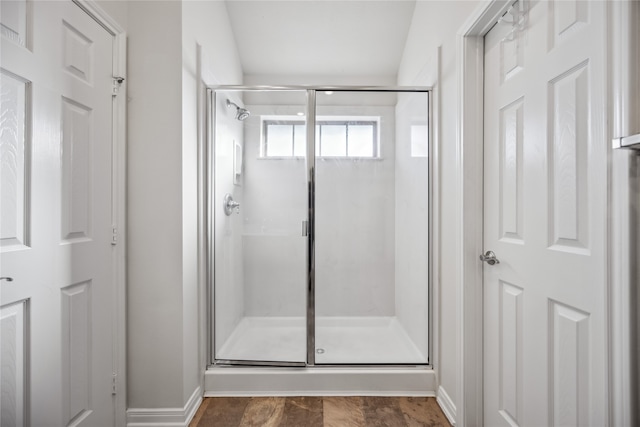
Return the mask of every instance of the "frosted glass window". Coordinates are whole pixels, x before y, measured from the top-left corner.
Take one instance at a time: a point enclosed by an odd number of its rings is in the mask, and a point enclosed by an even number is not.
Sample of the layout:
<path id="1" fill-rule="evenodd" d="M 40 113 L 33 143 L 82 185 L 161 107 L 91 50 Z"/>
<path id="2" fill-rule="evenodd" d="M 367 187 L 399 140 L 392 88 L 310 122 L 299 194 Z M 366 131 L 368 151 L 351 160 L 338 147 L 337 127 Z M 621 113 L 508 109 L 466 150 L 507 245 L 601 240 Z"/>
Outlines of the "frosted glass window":
<path id="1" fill-rule="evenodd" d="M 411 125 L 411 157 L 428 157 L 428 130 L 427 125 Z"/>
<path id="2" fill-rule="evenodd" d="M 347 153 L 348 157 L 374 157 L 375 153 L 375 146 L 374 129 L 373 125 L 349 125 L 348 130 L 348 151 Z"/>
<path id="3" fill-rule="evenodd" d="M 266 157 L 292 157 L 292 147 L 293 125 L 278 125 L 274 124 L 268 126 L 267 138 L 268 142 L 266 146 Z"/>
<path id="4" fill-rule="evenodd" d="M 379 158 L 378 145 L 378 122 L 373 120 L 361 121 L 340 120 L 338 116 L 335 120 L 324 120 L 316 122 L 316 156 L 324 157 Z M 306 156 L 306 125 L 304 121 L 293 120 L 289 121 L 275 121 L 264 120 L 264 131 L 262 156 L 276 158 L 294 157 L 298 158 Z"/>
<path id="5" fill-rule="evenodd" d="M 343 125 L 322 125 L 320 133 L 320 155 L 324 157 L 342 157 L 346 156 L 347 128 Z"/>

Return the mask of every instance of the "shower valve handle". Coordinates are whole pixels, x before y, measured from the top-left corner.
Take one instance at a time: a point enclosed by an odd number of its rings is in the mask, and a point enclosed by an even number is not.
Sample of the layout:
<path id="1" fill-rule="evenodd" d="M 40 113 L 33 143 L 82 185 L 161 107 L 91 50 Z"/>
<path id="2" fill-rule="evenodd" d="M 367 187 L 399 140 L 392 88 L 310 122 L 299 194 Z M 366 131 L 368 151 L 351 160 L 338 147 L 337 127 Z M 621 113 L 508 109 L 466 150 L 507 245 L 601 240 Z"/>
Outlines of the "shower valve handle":
<path id="1" fill-rule="evenodd" d="M 235 208 L 236 213 L 239 213 L 239 209 L 240 205 L 238 202 L 234 201 L 232 196 L 229 192 L 224 196 L 223 205 L 224 211 L 227 216 L 231 215 Z"/>

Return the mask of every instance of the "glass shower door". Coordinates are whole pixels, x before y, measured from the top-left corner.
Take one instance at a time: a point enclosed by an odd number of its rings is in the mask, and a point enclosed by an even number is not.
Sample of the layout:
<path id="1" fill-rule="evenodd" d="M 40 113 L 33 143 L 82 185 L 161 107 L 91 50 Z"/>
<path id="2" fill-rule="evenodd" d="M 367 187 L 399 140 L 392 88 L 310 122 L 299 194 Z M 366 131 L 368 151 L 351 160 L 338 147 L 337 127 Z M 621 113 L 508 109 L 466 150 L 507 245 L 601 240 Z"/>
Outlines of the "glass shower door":
<path id="1" fill-rule="evenodd" d="M 304 230 L 308 216 L 306 149 L 306 127 L 307 91 L 256 91 L 217 90 L 213 99 L 215 118 L 213 139 L 214 153 L 212 209 L 214 217 L 214 270 L 213 315 L 214 329 L 213 354 L 216 362 L 224 363 L 290 365 L 305 364 L 307 356 L 306 316 L 307 240 Z"/>
<path id="2" fill-rule="evenodd" d="M 428 92 L 344 91 L 318 92 L 316 106 L 315 263 L 315 364 L 428 364 L 429 276 L 429 191 Z"/>

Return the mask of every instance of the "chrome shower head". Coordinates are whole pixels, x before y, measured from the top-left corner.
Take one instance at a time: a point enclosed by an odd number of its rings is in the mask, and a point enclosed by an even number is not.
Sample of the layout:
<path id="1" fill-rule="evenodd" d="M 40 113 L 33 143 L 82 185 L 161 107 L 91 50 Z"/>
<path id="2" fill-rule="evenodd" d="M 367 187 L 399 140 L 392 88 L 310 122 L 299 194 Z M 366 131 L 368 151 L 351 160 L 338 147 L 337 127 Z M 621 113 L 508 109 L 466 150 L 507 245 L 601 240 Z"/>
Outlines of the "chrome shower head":
<path id="1" fill-rule="evenodd" d="M 228 99 L 227 99 L 226 103 L 228 108 L 229 107 L 234 106 L 236 109 L 236 114 L 235 118 L 240 121 L 242 121 L 246 119 L 250 116 L 250 111 L 244 108 L 239 107 L 238 105 L 232 102 Z"/>
<path id="2" fill-rule="evenodd" d="M 238 108 L 236 116 L 237 120 L 242 121 L 246 119 L 250 116 L 250 111 L 244 108 Z"/>

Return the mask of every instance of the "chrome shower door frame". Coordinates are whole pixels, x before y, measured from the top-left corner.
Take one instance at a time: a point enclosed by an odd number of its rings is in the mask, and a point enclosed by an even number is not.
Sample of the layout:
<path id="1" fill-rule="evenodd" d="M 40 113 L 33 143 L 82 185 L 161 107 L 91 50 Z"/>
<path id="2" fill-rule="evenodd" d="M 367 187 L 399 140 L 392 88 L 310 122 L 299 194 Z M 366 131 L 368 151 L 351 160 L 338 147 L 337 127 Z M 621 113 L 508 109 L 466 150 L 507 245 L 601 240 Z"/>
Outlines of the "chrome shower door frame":
<path id="1" fill-rule="evenodd" d="M 356 365 L 348 364 L 332 365 L 326 364 L 316 365 L 315 356 L 315 322 L 316 318 L 315 293 L 315 222 L 316 148 L 316 93 L 323 91 L 346 92 L 391 92 L 426 93 L 428 102 L 428 148 L 429 152 L 428 169 L 428 202 L 429 206 L 428 223 L 428 301 L 428 364 L 419 366 L 431 367 L 433 346 L 433 306 L 432 302 L 433 268 L 433 203 L 433 161 L 434 157 L 433 136 L 433 91 L 432 87 L 416 86 L 298 86 L 294 85 L 276 86 L 219 85 L 206 87 L 207 128 L 205 148 L 203 154 L 205 160 L 205 175 L 204 192 L 206 251 L 204 259 L 206 259 L 207 325 L 210 330 L 207 334 L 207 356 L 208 366 L 240 365 L 286 367 L 307 367 L 320 366 L 324 367 L 367 366 L 407 366 L 407 364 L 373 364 Z M 215 245 L 213 237 L 214 225 L 214 200 L 212 196 L 214 188 L 215 136 L 215 104 L 214 99 L 216 91 L 236 91 L 240 92 L 259 91 L 306 91 L 307 95 L 306 145 L 307 201 L 308 213 L 307 224 L 306 331 L 306 362 L 252 361 L 215 359 L 215 331 L 214 318 L 215 296 L 215 283 L 214 265 Z"/>

